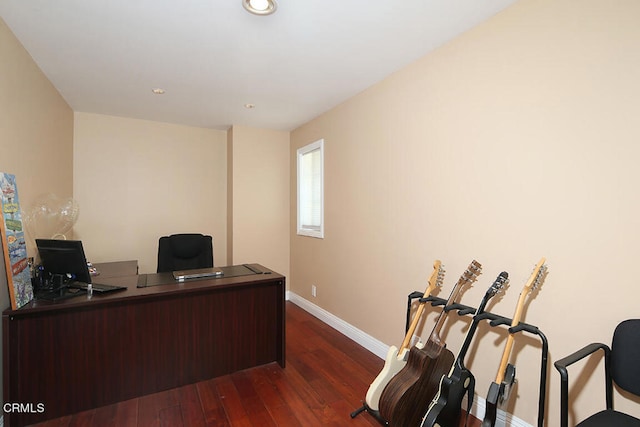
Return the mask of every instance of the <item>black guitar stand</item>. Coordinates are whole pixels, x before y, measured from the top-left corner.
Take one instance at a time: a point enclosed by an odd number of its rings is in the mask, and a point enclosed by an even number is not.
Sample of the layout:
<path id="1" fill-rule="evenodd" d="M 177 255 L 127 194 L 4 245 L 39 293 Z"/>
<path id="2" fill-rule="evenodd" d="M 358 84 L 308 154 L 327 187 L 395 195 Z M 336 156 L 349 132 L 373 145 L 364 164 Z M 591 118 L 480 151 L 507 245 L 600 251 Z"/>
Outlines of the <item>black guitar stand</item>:
<path id="1" fill-rule="evenodd" d="M 473 321 L 478 323 L 483 320 L 489 320 L 490 327 L 507 326 L 509 334 L 514 334 L 522 332 L 527 332 L 540 338 L 542 344 L 541 355 L 540 382 L 540 387 L 538 409 L 538 427 L 543 427 L 544 422 L 547 378 L 548 352 L 548 342 L 546 336 L 535 326 L 522 322 L 511 328 L 512 319 L 497 315 L 490 312 L 483 312 L 477 316 L 473 316 Z M 457 303 L 446 306 L 447 300 L 440 298 L 431 296 L 425 297 L 423 292 L 415 291 L 408 295 L 405 336 L 409 329 L 411 321 L 411 305 L 417 298 L 420 303 L 425 302 L 430 303 L 432 307 L 443 306 L 445 312 L 456 310 L 459 316 L 473 314 L 478 310 L 472 307 Z M 380 416 L 379 411 L 374 410 L 369 407 L 366 402 L 363 402 L 363 406 L 351 413 L 351 418 L 354 418 L 361 413 L 366 411 L 374 417 L 378 422 L 384 426 L 388 426 L 388 422 Z"/>
<path id="2" fill-rule="evenodd" d="M 491 327 L 503 326 L 507 325 L 509 334 L 514 334 L 522 332 L 527 332 L 533 335 L 537 335 L 540 339 L 542 344 L 541 353 L 540 382 L 540 386 L 538 408 L 538 427 L 543 427 L 545 411 L 546 390 L 547 376 L 548 352 L 548 342 L 546 336 L 535 326 L 522 322 L 515 326 L 511 327 L 512 319 L 507 318 L 493 314 L 489 312 L 485 312 L 475 317 L 474 321 L 488 320 Z"/>
<path id="3" fill-rule="evenodd" d="M 363 412 L 367 412 L 368 413 L 377 420 L 380 424 L 384 426 L 388 426 L 388 421 L 385 420 L 380 416 L 379 411 L 371 409 L 367 404 L 366 402 L 363 402 L 363 406 L 352 412 L 350 415 L 351 418 L 354 418 Z"/>
<path id="4" fill-rule="evenodd" d="M 478 323 L 483 320 L 489 320 L 490 327 L 507 326 L 509 334 L 514 334 L 522 332 L 527 332 L 540 338 L 542 344 L 541 353 L 540 383 L 540 387 L 538 409 L 538 427 L 543 427 L 544 422 L 548 358 L 548 342 L 546 336 L 535 326 L 522 322 L 511 328 L 512 319 L 497 315 L 490 312 L 484 312 L 473 317 L 473 321 Z M 445 312 L 453 310 L 457 310 L 459 316 L 476 313 L 476 308 L 457 303 L 452 304 L 443 308 Z M 432 306 L 442 305 L 446 305 L 446 300 L 429 296 L 425 298 L 419 297 L 419 302 L 427 302 L 431 301 Z M 414 291 L 410 296 L 416 294 Z"/>
<path id="5" fill-rule="evenodd" d="M 540 383 L 540 387 L 538 409 L 538 427 L 543 427 L 544 422 L 548 358 L 548 342 L 546 336 L 535 326 L 522 322 L 511 328 L 512 319 L 497 315 L 490 312 L 484 312 L 473 317 L 473 321 L 478 323 L 483 320 L 489 320 L 490 327 L 507 326 L 509 334 L 514 334 L 522 332 L 527 332 L 540 338 L 542 344 L 541 353 Z M 445 312 L 453 310 L 457 310 L 459 315 L 475 314 L 476 309 L 459 303 L 455 303 L 443 308 Z M 445 305 L 446 301 L 439 298 L 430 297 L 424 298 L 420 297 L 419 302 L 424 302 L 431 301 L 432 306 Z"/>

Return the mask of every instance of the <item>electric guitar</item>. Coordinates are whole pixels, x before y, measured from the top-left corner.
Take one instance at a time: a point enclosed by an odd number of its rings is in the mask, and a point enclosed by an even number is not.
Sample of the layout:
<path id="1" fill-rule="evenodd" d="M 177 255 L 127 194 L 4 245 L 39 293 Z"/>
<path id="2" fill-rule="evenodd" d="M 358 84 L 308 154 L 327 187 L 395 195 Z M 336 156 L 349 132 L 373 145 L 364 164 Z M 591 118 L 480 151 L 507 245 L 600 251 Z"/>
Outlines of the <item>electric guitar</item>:
<path id="1" fill-rule="evenodd" d="M 406 365 L 392 378 L 384 389 L 380 398 L 379 411 L 381 417 L 394 427 L 418 426 L 429 403 L 437 391 L 440 378 L 449 371 L 454 361 L 454 357 L 440 337 L 440 332 L 446 319 L 447 311 L 443 308 L 438 317 L 433 330 L 423 348 L 415 346 L 410 349 Z M 465 286 L 473 282 L 481 271 L 481 264 L 474 260 L 464 272 L 454 287 L 445 306 L 453 304 Z"/>
<path id="2" fill-rule="evenodd" d="M 443 375 L 440 381 L 439 389 L 422 420 L 421 427 L 432 427 L 436 425 L 443 427 L 456 427 L 460 424 L 461 404 L 466 393 L 473 397 L 473 389 L 474 379 L 472 374 L 464 365 L 464 360 L 476 330 L 477 326 L 476 317 L 484 312 L 486 306 L 490 299 L 499 293 L 508 283 L 508 273 L 502 271 L 487 291 L 474 314 L 474 318 L 468 331 L 460 351 L 448 375 Z"/>
<path id="3" fill-rule="evenodd" d="M 381 394 L 388 383 L 405 365 L 407 361 L 411 340 L 425 308 L 426 302 L 420 302 L 417 308 L 411 324 L 399 349 L 395 346 L 390 347 L 387 354 L 384 367 L 369 387 L 365 399 L 367 406 L 371 409 L 377 411 L 379 407 L 379 402 Z M 434 261 L 434 269 L 428 282 L 428 286 L 423 295 L 426 299 L 438 286 L 441 286 L 444 276 L 444 271 L 440 260 Z"/>
<path id="4" fill-rule="evenodd" d="M 486 412 L 482 423 L 482 427 L 492 427 L 495 425 L 497 413 L 497 407 L 508 400 L 512 386 L 515 382 L 515 366 L 508 363 L 514 343 L 514 334 L 509 334 L 506 341 L 500 365 L 495 380 L 490 386 L 486 400 Z M 524 305 L 527 295 L 541 283 L 542 279 L 546 272 L 545 258 L 543 257 L 538 263 L 535 268 L 520 294 L 513 318 L 512 319 L 511 327 L 517 326 L 521 320 Z"/>

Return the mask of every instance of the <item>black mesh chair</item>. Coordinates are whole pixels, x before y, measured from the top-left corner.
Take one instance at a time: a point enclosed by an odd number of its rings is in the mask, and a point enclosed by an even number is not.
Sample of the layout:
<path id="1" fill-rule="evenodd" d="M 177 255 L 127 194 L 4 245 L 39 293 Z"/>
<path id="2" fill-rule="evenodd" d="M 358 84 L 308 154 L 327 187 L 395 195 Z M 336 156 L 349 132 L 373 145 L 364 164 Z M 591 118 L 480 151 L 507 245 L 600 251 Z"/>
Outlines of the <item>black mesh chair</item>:
<path id="1" fill-rule="evenodd" d="M 211 236 L 194 233 L 189 233 L 185 234 L 176 234 L 168 236 L 164 236 L 159 239 L 157 269 L 157 273 L 192 269 L 209 268 L 214 266 L 213 257 L 213 242 Z"/>
<path id="2" fill-rule="evenodd" d="M 640 427 L 640 420 L 632 416 L 613 410 L 613 383 L 615 383 L 619 388 L 640 397 L 640 319 L 622 321 L 615 329 L 611 347 L 601 343 L 592 343 L 553 364 L 561 375 L 561 427 L 568 427 L 568 376 L 567 367 L 602 349 L 604 354 L 606 409 L 592 415 L 577 424 L 576 427 L 595 427 L 599 426 L 614 427 Z"/>

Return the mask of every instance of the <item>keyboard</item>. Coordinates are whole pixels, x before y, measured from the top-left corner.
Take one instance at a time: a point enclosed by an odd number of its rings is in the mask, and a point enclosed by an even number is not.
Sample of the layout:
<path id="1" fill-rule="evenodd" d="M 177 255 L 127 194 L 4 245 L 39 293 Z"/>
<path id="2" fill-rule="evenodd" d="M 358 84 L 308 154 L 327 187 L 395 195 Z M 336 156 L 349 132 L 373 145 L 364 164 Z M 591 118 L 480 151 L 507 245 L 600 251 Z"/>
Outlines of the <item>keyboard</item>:
<path id="1" fill-rule="evenodd" d="M 115 285 L 104 284 L 96 283 L 92 283 L 92 288 L 94 293 L 103 293 L 117 291 L 122 290 L 126 290 L 127 287 Z M 71 288 L 86 290 L 88 289 L 88 284 L 83 282 L 74 282 L 68 283 L 68 287 Z"/>
<path id="2" fill-rule="evenodd" d="M 71 298 L 82 295 L 86 295 L 86 292 L 84 292 L 80 289 L 75 289 L 64 288 L 53 291 L 49 290 L 40 290 L 35 292 L 34 296 L 36 300 L 56 301 Z"/>

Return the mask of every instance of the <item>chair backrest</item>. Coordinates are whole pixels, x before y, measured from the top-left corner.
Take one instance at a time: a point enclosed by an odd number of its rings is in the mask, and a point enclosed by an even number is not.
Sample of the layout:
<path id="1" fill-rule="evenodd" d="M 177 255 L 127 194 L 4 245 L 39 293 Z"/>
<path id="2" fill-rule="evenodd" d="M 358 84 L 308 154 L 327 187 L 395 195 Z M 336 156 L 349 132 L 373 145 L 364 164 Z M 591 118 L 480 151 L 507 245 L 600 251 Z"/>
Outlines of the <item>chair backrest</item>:
<path id="1" fill-rule="evenodd" d="M 168 236 L 164 236 L 159 239 L 157 273 L 183 270 L 205 268 L 213 267 L 213 244 L 211 236 L 194 233 L 187 233 L 185 234 L 176 234 Z"/>
<path id="2" fill-rule="evenodd" d="M 640 396 L 640 319 L 630 319 L 622 322 L 617 326 L 614 332 L 611 348 L 611 372 L 613 380 L 618 386 L 629 392 Z"/>

